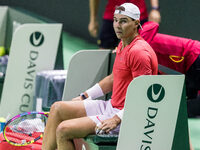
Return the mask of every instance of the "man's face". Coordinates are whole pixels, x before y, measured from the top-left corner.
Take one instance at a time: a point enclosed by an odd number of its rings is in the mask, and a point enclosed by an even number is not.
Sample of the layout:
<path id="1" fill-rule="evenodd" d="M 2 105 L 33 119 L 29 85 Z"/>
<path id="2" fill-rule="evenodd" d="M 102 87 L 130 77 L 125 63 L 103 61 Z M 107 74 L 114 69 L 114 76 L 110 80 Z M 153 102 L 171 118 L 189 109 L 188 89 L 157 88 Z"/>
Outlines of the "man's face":
<path id="1" fill-rule="evenodd" d="M 134 36 L 137 31 L 137 26 L 138 26 L 136 22 L 136 20 L 134 20 L 127 16 L 120 14 L 115 14 L 114 17 L 113 21 L 113 25 L 117 38 L 121 39 L 125 39 L 131 37 L 129 36 Z"/>

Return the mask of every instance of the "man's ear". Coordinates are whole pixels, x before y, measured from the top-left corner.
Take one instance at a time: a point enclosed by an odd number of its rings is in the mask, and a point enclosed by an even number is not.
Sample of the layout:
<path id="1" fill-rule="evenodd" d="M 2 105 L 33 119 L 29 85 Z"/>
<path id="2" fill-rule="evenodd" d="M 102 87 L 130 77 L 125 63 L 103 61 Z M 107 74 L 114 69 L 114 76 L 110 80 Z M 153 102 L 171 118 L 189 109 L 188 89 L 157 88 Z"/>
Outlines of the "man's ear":
<path id="1" fill-rule="evenodd" d="M 139 25 L 140 21 L 138 20 L 136 20 L 135 23 L 137 25 Z"/>

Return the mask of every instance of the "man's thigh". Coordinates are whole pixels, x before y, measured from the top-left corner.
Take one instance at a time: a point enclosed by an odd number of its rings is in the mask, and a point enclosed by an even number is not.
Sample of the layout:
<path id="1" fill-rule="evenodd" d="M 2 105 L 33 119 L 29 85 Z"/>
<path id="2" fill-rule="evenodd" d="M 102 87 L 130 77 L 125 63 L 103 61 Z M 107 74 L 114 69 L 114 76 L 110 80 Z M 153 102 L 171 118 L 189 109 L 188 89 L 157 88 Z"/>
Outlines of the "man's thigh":
<path id="1" fill-rule="evenodd" d="M 81 138 L 86 136 L 90 134 L 94 134 L 95 133 L 95 129 L 96 125 L 89 117 L 80 117 L 82 118 L 77 118 L 64 121 L 63 122 L 59 124 L 58 128 L 61 128 L 64 134 L 65 131 L 66 133 L 68 137 L 68 138 L 72 139 L 77 138 Z"/>
<path id="2" fill-rule="evenodd" d="M 75 118 L 84 117 L 86 116 L 86 112 L 85 108 L 84 103 L 83 101 L 60 101 L 53 104 L 53 105 L 51 109 L 54 111 L 56 110 L 59 114 L 59 116 L 60 116 L 62 120 L 71 119 Z"/>
<path id="3" fill-rule="evenodd" d="M 108 105 L 109 101 L 101 100 L 85 100 L 84 103 L 84 108 L 85 106 L 87 116 L 90 116 L 101 115 L 105 113 L 107 105 Z"/>

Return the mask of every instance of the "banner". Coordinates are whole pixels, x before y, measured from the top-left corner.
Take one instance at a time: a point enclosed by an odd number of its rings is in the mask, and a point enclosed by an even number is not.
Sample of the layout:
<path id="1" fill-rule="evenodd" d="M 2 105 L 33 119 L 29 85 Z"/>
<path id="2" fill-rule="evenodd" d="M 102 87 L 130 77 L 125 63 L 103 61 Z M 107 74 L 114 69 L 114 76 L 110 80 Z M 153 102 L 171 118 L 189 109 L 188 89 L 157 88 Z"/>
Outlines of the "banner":
<path id="1" fill-rule="evenodd" d="M 32 110 L 33 104 L 33 97 L 35 86 L 35 77 L 37 72 L 44 70 L 50 70 L 54 69 L 58 46 L 61 34 L 62 24 L 24 24 L 17 28 L 13 35 L 10 52 L 6 75 L 5 79 L 4 84 L 0 106 L 0 116 L 5 117 L 9 114 L 12 116 L 20 113 Z"/>
<path id="2" fill-rule="evenodd" d="M 8 7 L 6 6 L 0 6 L 0 46 L 5 46 L 5 42 L 6 36 L 5 38 L 6 29 L 7 21 L 7 17 Z"/>
<path id="3" fill-rule="evenodd" d="M 176 128 L 178 117 L 180 107 L 184 107 L 186 105 L 180 106 L 183 90 L 184 80 L 184 75 L 160 75 L 158 76 L 142 76 L 137 78 L 132 81 L 128 88 L 125 106 L 124 116 L 123 117 L 120 132 L 118 141 L 117 150 L 123 150 L 121 149 L 132 150 L 172 150 L 173 141 L 175 136 L 175 130 L 181 130 L 180 128 Z M 181 149 L 185 150 L 189 149 L 188 144 L 189 140 L 187 135 L 185 135 L 185 132 L 189 132 L 187 128 L 183 128 L 182 132 L 185 140 L 181 140 L 176 139 L 176 142 L 180 142 L 183 145 Z M 187 126 L 187 119 L 186 121 L 182 126 Z M 175 150 L 180 148 L 174 146 L 173 149 Z M 184 115 L 185 119 L 187 118 L 187 114 Z M 182 117 L 178 119 L 183 119 Z M 183 143 L 180 141 L 185 141 Z"/>

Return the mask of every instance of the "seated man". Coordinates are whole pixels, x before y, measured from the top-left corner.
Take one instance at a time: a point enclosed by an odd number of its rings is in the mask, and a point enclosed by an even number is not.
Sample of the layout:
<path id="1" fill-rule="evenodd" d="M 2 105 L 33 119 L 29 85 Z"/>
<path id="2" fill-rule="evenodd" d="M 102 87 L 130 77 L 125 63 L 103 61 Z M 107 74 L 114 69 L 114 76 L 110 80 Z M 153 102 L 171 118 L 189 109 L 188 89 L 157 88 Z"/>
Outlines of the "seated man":
<path id="1" fill-rule="evenodd" d="M 91 134 L 95 134 L 96 125 L 99 124 L 98 128 L 106 133 L 111 133 L 118 134 L 123 111 L 127 88 L 130 82 L 135 78 L 141 75 L 153 75 L 157 74 L 158 66 L 156 54 L 149 44 L 139 35 L 138 31 L 140 27 L 140 12 L 137 6 L 131 3 L 125 3 L 115 9 L 113 26 L 117 36 L 121 41 L 118 46 L 112 74 L 108 76 L 79 96 L 69 101 L 62 101 L 54 103 L 51 108 L 47 124 L 45 130 L 42 148 L 44 150 L 55 150 L 56 148 L 59 150 L 74 150 L 75 148 L 73 141 L 74 138 L 81 138 Z M 90 100 L 101 96 L 112 91 L 112 99 L 107 101 L 99 100 Z"/>

